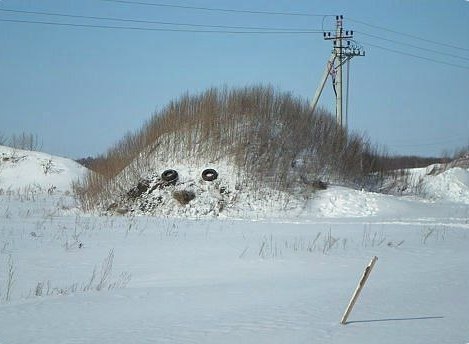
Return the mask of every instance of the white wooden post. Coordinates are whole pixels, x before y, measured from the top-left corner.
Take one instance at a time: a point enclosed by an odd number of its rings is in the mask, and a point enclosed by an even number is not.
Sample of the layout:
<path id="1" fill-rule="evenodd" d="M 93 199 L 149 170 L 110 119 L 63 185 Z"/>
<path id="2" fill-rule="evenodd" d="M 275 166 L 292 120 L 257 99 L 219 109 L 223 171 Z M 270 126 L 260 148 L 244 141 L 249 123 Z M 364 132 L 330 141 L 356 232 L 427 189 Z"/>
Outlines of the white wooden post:
<path id="1" fill-rule="evenodd" d="M 378 257 L 374 256 L 366 268 L 360 280 L 358 285 L 355 290 L 343 316 L 341 322 L 341 324 L 345 325 L 347 323 L 347 319 L 351 312 L 353 307 L 355 304 L 358 298 L 360 293 L 366 282 L 375 264 L 378 259 Z"/>

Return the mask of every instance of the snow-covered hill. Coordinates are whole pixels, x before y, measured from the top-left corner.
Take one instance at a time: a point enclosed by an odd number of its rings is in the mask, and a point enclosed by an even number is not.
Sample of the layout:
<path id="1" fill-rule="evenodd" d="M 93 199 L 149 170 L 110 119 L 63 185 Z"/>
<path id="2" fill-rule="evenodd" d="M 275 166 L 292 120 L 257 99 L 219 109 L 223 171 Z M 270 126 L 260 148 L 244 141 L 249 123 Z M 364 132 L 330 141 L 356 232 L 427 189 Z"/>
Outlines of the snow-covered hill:
<path id="1" fill-rule="evenodd" d="M 419 180 L 414 187 L 420 188 L 422 196 L 431 200 L 437 200 L 458 203 L 469 204 L 469 169 L 460 167 L 453 167 L 436 174 L 431 172 L 435 169 L 432 165 L 425 169 L 416 169 L 414 176 L 417 176 Z"/>
<path id="2" fill-rule="evenodd" d="M 458 160 L 445 165 L 441 164 L 430 165 L 429 167 L 411 169 L 400 171 L 395 178 L 390 178 L 387 188 L 390 193 L 405 196 L 414 196 L 424 200 L 436 202 L 447 202 L 452 203 L 469 204 L 469 166 L 465 164 L 457 164 Z"/>
<path id="3" fill-rule="evenodd" d="M 71 183 L 83 177 L 88 170 L 79 164 L 69 159 L 50 155 L 45 153 L 15 149 L 10 147 L 0 146 L 0 189 L 4 190 L 13 190 L 31 188 L 37 191 L 41 191 L 54 190 L 66 192 L 71 190 Z"/>

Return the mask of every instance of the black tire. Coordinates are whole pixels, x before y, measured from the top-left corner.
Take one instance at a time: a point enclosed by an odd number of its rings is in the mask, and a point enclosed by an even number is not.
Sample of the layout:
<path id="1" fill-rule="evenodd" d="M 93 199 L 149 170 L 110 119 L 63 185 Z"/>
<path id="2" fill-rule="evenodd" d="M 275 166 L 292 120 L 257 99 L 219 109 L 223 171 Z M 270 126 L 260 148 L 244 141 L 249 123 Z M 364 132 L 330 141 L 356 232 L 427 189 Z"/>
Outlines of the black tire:
<path id="1" fill-rule="evenodd" d="M 218 173 L 216 170 L 212 169 L 205 169 L 202 173 L 202 179 L 205 181 L 213 181 L 217 179 L 218 177 Z"/>
<path id="2" fill-rule="evenodd" d="M 167 169 L 169 170 L 165 170 L 161 175 L 162 180 L 169 183 L 176 183 L 176 182 L 178 179 L 178 173 L 177 171 L 172 169 Z"/>

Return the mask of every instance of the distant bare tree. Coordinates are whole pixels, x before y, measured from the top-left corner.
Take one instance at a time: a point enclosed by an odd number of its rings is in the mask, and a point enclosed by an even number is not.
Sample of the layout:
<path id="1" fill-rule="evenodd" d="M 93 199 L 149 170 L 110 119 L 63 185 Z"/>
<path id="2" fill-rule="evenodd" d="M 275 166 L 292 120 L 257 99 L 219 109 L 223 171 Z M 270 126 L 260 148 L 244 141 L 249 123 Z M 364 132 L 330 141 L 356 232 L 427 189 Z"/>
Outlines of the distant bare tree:
<path id="1" fill-rule="evenodd" d="M 2 133 L 0 133 L 0 145 L 6 145 L 8 140 L 7 141 L 7 137 Z"/>
<path id="2" fill-rule="evenodd" d="M 465 157 L 469 157 L 469 144 L 464 147 L 463 147 L 456 149 L 453 155 L 453 159 L 457 159 Z"/>
<path id="3" fill-rule="evenodd" d="M 40 150 L 43 146 L 39 143 L 38 136 L 30 133 L 26 133 L 24 132 L 19 135 L 12 135 L 9 145 L 14 148 L 17 149 L 27 150 L 34 151 Z"/>

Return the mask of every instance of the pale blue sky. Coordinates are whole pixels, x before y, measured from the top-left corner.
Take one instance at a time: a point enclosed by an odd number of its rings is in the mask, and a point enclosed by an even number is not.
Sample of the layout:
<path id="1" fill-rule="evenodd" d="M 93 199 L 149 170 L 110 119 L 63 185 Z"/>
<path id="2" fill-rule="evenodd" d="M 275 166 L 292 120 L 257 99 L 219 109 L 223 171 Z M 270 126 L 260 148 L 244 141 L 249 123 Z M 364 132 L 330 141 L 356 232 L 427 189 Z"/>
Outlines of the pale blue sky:
<path id="1" fill-rule="evenodd" d="M 331 49 L 331 41 L 323 41 L 322 34 L 275 34 L 243 35 L 146 31 L 43 25 L 1 21 L 6 20 L 38 21 L 92 25 L 127 26 L 153 28 L 193 28 L 49 16 L 0 11 L 0 133 L 7 136 L 24 132 L 38 134 L 45 152 L 75 158 L 102 153 L 129 131 L 137 130 L 154 112 L 185 92 L 195 93 L 213 86 L 241 86 L 263 83 L 309 98 L 313 96 Z M 255 0 L 228 1 L 224 0 L 140 0 L 140 2 L 214 8 L 318 14 L 343 14 L 345 30 L 355 29 L 355 39 L 363 44 L 367 56 L 351 60 L 349 126 L 352 130 L 366 133 L 372 141 L 387 146 L 390 152 L 402 154 L 436 155 L 469 144 L 469 2 L 462 0 L 375 1 Z M 295 28 L 311 30 L 334 27 L 334 17 L 294 16 L 219 12 L 167 7 L 136 5 L 100 0 L 2 0 L 0 9 L 184 23 L 217 25 Z M 332 89 L 329 82 L 319 103 L 334 112 Z M 449 45 L 436 44 L 363 24 L 370 24 Z M 381 49 L 377 46 L 442 62 L 438 63 Z"/>

